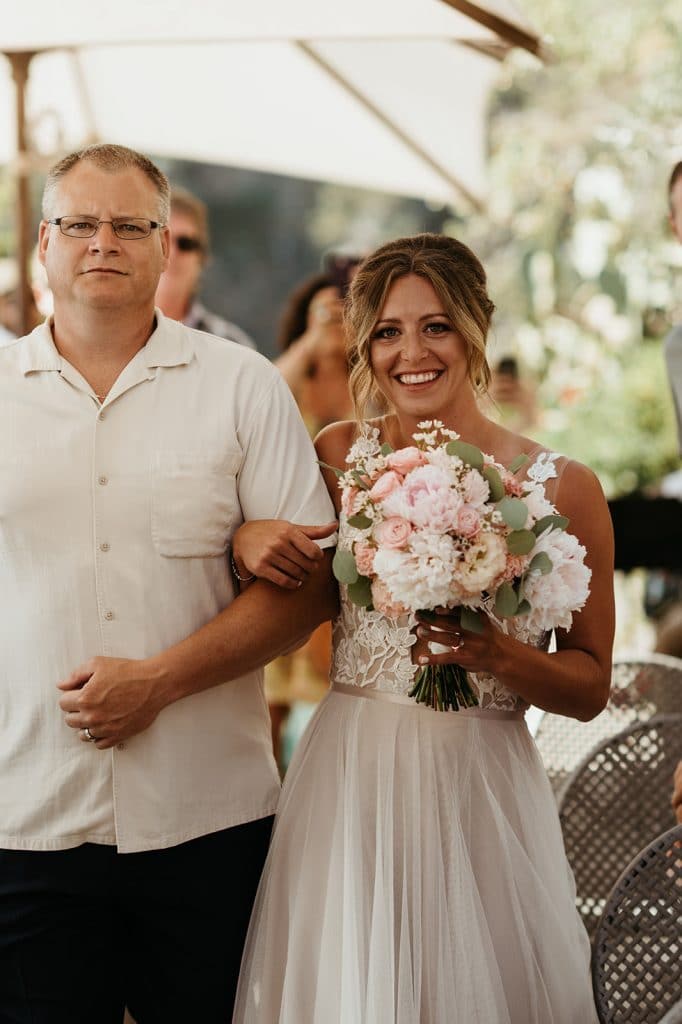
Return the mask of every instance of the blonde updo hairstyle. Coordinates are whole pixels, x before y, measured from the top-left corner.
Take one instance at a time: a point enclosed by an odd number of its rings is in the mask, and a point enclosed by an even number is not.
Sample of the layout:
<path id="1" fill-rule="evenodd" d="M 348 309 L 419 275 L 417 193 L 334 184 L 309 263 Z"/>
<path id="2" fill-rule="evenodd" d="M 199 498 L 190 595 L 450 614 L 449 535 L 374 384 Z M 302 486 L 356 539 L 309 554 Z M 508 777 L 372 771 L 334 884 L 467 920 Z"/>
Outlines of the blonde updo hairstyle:
<path id="1" fill-rule="evenodd" d="M 357 419 L 364 419 L 369 405 L 388 411 L 388 403 L 376 385 L 371 363 L 371 343 L 373 334 L 391 287 L 401 277 L 414 274 L 424 278 L 431 284 L 442 303 L 445 314 L 466 344 L 469 381 L 478 393 L 484 394 L 490 382 L 490 371 L 485 352 L 488 330 L 495 307 L 488 295 L 485 270 L 475 254 L 465 245 L 452 237 L 430 233 L 397 239 L 382 246 L 364 260 L 353 277 L 345 309 L 345 320 L 348 343 L 350 372 L 349 383 Z"/>

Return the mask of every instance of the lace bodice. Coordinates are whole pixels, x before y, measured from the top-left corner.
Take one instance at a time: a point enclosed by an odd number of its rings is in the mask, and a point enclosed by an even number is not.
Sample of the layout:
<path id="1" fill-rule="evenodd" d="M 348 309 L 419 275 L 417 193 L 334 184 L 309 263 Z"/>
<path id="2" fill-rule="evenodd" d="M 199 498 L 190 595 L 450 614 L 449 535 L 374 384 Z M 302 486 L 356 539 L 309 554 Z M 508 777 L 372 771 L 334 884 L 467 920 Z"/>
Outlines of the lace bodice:
<path id="1" fill-rule="evenodd" d="M 376 611 L 369 611 L 356 605 L 349 599 L 346 587 L 342 586 L 340 613 L 333 625 L 333 652 L 331 672 L 331 682 L 403 694 L 409 692 L 419 667 L 411 662 L 411 648 L 417 642 L 414 634 L 415 618 L 411 614 L 392 619 Z M 506 687 L 493 675 L 482 673 L 470 676 L 470 683 L 477 690 L 480 707 L 490 709 L 513 710 L 527 706 L 523 699 Z M 543 484 L 557 476 L 556 462 L 561 456 L 539 449 L 526 472 L 526 477 L 534 482 Z M 549 643 L 549 634 L 532 635 L 523 627 L 523 620 L 497 620 L 491 616 L 500 628 L 524 642 L 546 650 Z M 360 536 L 360 532 L 351 527 L 342 512 L 340 519 L 338 547 L 349 551 L 353 540 Z M 367 430 L 361 439 L 364 446 L 375 441 L 378 450 L 378 430 L 375 437 Z"/>

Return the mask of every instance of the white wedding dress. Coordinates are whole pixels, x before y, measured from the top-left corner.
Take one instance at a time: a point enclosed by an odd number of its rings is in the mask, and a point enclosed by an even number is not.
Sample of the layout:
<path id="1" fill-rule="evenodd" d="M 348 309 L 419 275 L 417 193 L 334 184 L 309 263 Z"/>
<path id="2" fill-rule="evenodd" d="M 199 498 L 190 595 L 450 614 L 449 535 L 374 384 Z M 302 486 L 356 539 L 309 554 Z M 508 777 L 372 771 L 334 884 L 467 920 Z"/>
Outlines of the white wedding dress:
<path id="1" fill-rule="evenodd" d="M 407 695 L 416 671 L 410 660 L 411 622 L 359 609 L 342 594 L 341 613 L 335 624 L 332 686 L 301 740 L 285 780 L 272 841 L 247 938 L 234 1018 L 235 1024 L 597 1024 L 590 985 L 588 940 L 574 905 L 574 883 L 565 856 L 554 797 L 523 717 L 524 703 L 492 676 L 470 676 L 478 691 L 480 707 L 463 712 L 438 712 L 417 705 Z M 527 474 L 541 481 L 557 476 L 553 458 L 543 451 Z M 339 544 L 347 547 L 354 531 L 342 520 Z M 544 645 L 545 637 L 523 637 L 524 641 Z"/>

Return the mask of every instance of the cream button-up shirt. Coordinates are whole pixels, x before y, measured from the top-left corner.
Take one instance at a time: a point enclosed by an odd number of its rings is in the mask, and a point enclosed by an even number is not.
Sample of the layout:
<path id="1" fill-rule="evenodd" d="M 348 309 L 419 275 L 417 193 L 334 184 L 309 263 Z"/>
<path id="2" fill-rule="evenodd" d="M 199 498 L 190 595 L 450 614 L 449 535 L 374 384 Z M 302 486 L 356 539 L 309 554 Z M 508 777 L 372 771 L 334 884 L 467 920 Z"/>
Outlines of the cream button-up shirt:
<path id="1" fill-rule="evenodd" d="M 157 312 L 157 326 L 146 345 L 126 366 L 102 406 L 85 380 L 56 350 L 48 322 L 0 351 L 0 782 L 0 849 L 57 850 L 89 842 L 116 845 L 120 853 L 162 848 L 273 813 L 280 789 L 260 671 L 198 693 L 167 706 L 147 730 L 111 750 L 100 751 L 63 722 L 56 683 L 93 655 L 146 658 L 187 637 L 227 606 L 235 596 L 227 555 L 231 535 L 245 519 L 283 518 L 302 523 L 328 522 L 335 517 L 309 438 L 287 387 L 276 368 L 251 350 L 184 327 Z"/>

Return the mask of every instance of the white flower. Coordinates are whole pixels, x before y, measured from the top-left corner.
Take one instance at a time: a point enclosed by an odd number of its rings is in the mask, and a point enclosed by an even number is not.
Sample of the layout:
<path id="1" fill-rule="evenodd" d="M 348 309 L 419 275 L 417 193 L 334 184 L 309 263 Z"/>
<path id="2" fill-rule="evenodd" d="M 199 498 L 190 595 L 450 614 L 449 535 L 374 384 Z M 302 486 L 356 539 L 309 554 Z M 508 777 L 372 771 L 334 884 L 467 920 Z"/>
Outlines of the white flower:
<path id="1" fill-rule="evenodd" d="M 380 450 L 379 439 L 379 429 L 375 427 L 366 427 L 356 440 L 350 449 L 346 457 L 347 464 L 355 464 L 373 456 L 377 456 Z"/>
<path id="2" fill-rule="evenodd" d="M 524 491 L 523 500 L 528 509 L 529 515 L 526 525 L 529 526 L 538 521 L 545 516 L 551 514 L 556 513 L 556 509 L 549 501 L 546 497 L 542 484 L 532 484 Z"/>
<path id="3" fill-rule="evenodd" d="M 463 561 L 458 567 L 457 574 L 458 580 L 466 594 L 473 596 L 488 588 L 492 583 L 504 570 L 506 563 L 506 545 L 503 539 L 498 534 L 491 532 L 482 532 L 466 552 Z"/>
<path id="4" fill-rule="evenodd" d="M 450 606 L 458 603 L 459 592 L 454 584 L 453 567 L 458 555 L 454 542 L 448 534 L 433 534 L 422 531 L 412 536 L 409 553 L 380 548 L 376 553 L 373 567 L 376 574 L 385 584 L 393 599 L 413 611 L 433 608 L 439 605 Z"/>
<path id="5" fill-rule="evenodd" d="M 531 610 L 525 618 L 523 623 L 529 632 L 543 632 L 556 628 L 570 629 L 572 622 L 572 612 L 582 609 L 589 595 L 589 584 L 592 571 L 583 563 L 586 551 L 574 535 L 555 529 L 543 534 L 538 540 L 533 551 L 534 555 L 544 550 L 552 562 L 552 571 L 545 575 L 533 572 L 527 578 L 524 589 L 524 595 L 531 604 Z"/>
<path id="6" fill-rule="evenodd" d="M 476 508 L 480 508 L 488 499 L 490 494 L 490 489 L 488 483 L 477 470 L 470 469 L 465 475 L 462 481 L 463 492 L 466 503 L 472 505 Z"/>

